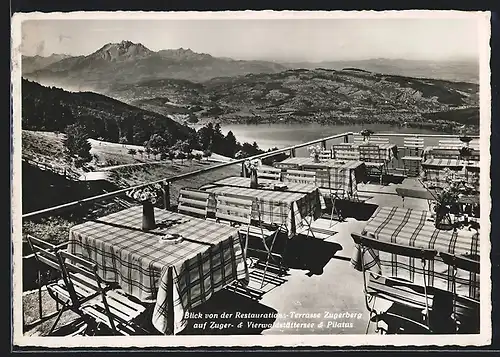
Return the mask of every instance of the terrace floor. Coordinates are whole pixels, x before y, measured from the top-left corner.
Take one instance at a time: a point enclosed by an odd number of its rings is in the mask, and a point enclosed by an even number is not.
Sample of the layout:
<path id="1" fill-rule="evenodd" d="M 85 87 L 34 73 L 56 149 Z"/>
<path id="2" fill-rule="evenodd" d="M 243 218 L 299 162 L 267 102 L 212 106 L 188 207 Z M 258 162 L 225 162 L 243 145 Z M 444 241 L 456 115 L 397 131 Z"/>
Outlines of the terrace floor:
<path id="1" fill-rule="evenodd" d="M 365 202 L 353 210 L 355 217 L 349 217 L 343 222 L 333 221 L 330 226 L 330 219 L 320 218 L 313 225 L 315 237 L 298 236 L 288 242 L 286 262 L 289 268 L 286 275 L 269 274 L 262 288 L 260 282 L 262 268 L 251 268 L 251 281 L 250 286 L 255 293 L 255 300 L 228 290 L 219 291 L 206 303 L 199 307 L 199 311 L 233 313 L 233 318 L 227 321 L 237 323 L 241 321 L 246 325 L 241 329 L 231 328 L 216 329 L 195 327 L 191 322 L 182 334 L 360 334 L 364 334 L 369 316 L 365 306 L 362 274 L 353 268 L 350 262 L 354 247 L 351 232 L 360 232 L 377 206 L 403 206 L 402 198 L 396 195 L 396 183 L 383 186 L 375 184 L 359 184 L 360 199 Z M 48 330 L 52 322 L 48 321 L 25 332 L 29 335 L 44 335 Z M 278 317 L 260 318 L 238 318 L 238 313 L 279 313 Z M 422 199 L 409 199 L 405 200 L 404 206 L 420 209 L 427 209 L 427 202 Z M 33 310 L 37 310 L 37 291 L 25 294 L 24 301 L 25 307 L 33 305 Z M 417 179 L 407 178 L 402 182 L 406 186 L 419 186 Z M 44 309 L 54 309 L 48 296 L 44 295 Z M 26 323 L 34 317 L 29 314 L 38 314 L 27 308 L 25 312 Z M 294 323 L 311 323 L 307 326 L 287 326 Z M 68 312 L 62 320 L 70 321 L 74 319 Z"/>

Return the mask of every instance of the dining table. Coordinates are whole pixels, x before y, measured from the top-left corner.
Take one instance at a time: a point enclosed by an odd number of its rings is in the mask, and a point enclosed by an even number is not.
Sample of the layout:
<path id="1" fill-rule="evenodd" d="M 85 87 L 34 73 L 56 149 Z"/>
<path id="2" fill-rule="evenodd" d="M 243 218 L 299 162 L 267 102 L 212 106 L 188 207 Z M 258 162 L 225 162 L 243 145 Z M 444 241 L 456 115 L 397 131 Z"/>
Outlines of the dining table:
<path id="1" fill-rule="evenodd" d="M 479 232 L 466 229 L 445 230 L 436 228 L 429 211 L 408 208 L 385 206 L 379 206 L 360 233 L 367 236 L 384 242 L 430 249 L 468 257 L 472 259 L 479 259 L 480 245 Z M 374 269 L 379 274 L 390 277 L 398 277 L 419 284 L 423 284 L 423 274 L 422 267 L 417 259 L 369 249 L 362 255 L 362 250 L 356 245 L 350 262 L 354 268 L 361 271 L 363 265 L 366 270 Z M 434 260 L 428 262 L 426 269 L 427 285 L 453 292 L 453 270 L 443 262 L 438 254 Z M 479 299 L 479 274 L 473 273 L 458 269 L 456 279 L 456 290 L 457 294 Z"/>
<path id="2" fill-rule="evenodd" d="M 252 200 L 252 218 L 266 224 L 276 225 L 286 230 L 288 238 L 292 238 L 305 228 L 311 229 L 311 223 L 320 217 L 325 206 L 320 192 L 318 188 L 312 185 L 303 192 L 295 191 L 288 191 L 287 189 L 273 190 L 258 189 L 246 187 L 240 187 L 233 185 L 211 185 L 205 188 L 205 190 L 212 193 L 216 198 L 219 195 L 230 195 L 245 199 Z"/>
<path id="3" fill-rule="evenodd" d="M 316 162 L 312 157 L 293 157 L 274 164 L 275 168 L 288 169 L 295 169 L 307 171 L 312 171 L 316 172 L 316 185 L 321 188 L 337 190 L 343 190 L 346 194 L 348 199 L 356 196 L 357 192 L 357 184 L 361 182 L 365 182 L 367 178 L 367 169 L 364 161 L 354 160 L 347 160 L 325 159 Z M 323 174 L 326 169 L 329 174 L 327 175 Z"/>
<path id="4" fill-rule="evenodd" d="M 392 143 L 380 143 L 365 141 L 367 142 L 356 142 L 352 144 L 352 147 L 357 148 L 358 148 L 363 145 L 369 145 L 367 144 L 378 146 L 380 152 L 382 157 L 388 162 L 390 162 L 393 158 L 398 159 L 398 148 L 396 144 Z"/>
<path id="5" fill-rule="evenodd" d="M 238 229 L 225 225 L 158 208 L 154 209 L 156 228 L 145 232 L 141 227 L 142 215 L 142 207 L 138 205 L 97 219 L 93 219 L 72 227 L 69 234 L 68 252 L 94 262 L 97 266 L 97 272 L 103 280 L 118 283 L 123 291 L 145 303 L 155 304 L 152 315 L 152 324 L 160 332 L 166 334 L 176 334 L 184 329 L 187 325 L 186 313 L 210 299 L 217 291 L 234 282 L 248 283 L 249 277 L 248 268 L 244 259 Z"/>

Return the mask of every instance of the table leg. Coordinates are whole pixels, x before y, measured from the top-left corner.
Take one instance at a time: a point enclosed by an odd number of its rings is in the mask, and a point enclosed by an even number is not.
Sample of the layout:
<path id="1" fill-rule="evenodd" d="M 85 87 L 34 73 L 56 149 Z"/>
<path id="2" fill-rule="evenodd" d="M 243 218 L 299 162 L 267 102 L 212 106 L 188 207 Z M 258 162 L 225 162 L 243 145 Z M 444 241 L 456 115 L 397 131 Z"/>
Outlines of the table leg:
<path id="1" fill-rule="evenodd" d="M 168 266 L 167 277 L 167 312 L 168 310 L 167 317 L 167 333 L 172 335 L 175 334 L 174 331 L 174 313 L 173 290 L 173 268 L 171 265 L 169 268 Z"/>

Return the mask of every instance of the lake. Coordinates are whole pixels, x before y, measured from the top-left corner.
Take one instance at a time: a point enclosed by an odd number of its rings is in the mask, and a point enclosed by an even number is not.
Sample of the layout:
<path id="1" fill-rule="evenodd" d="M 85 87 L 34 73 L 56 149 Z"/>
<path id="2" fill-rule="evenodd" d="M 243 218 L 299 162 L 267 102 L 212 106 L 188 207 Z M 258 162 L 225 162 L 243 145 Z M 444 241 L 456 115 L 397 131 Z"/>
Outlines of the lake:
<path id="1" fill-rule="evenodd" d="M 371 129 L 376 133 L 397 133 L 420 134 L 446 134 L 430 130 L 392 126 L 385 124 L 347 125 L 323 125 L 314 123 L 310 124 L 304 124 L 295 123 L 291 124 L 237 124 L 221 125 L 221 131 L 226 135 L 228 131 L 232 131 L 236 138 L 240 143 L 247 142 L 252 143 L 256 141 L 260 148 L 266 150 L 273 147 L 281 148 L 345 132 L 358 132 L 364 129 Z M 390 138 L 390 141 L 399 145 L 403 145 L 403 137 Z M 426 145 L 434 145 L 434 140 L 437 144 L 437 139 L 426 139 Z"/>

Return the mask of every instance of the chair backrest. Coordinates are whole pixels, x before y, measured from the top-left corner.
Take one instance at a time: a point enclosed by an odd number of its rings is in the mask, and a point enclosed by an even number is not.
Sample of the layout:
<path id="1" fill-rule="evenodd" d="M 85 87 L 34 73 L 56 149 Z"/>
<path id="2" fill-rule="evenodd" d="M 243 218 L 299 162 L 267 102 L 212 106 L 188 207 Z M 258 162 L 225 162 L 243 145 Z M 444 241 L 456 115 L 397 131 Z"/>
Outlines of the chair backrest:
<path id="1" fill-rule="evenodd" d="M 58 251 L 58 258 L 63 269 L 63 278 L 71 298 L 73 307 L 79 308 L 84 300 L 80 300 L 76 292 L 75 285 L 84 286 L 101 294 L 101 298 L 103 303 L 106 314 L 113 329 L 115 329 L 115 325 L 109 307 L 103 287 L 105 284 L 98 274 L 97 271 L 97 264 L 90 261 L 74 255 L 66 251 Z"/>
<path id="2" fill-rule="evenodd" d="M 480 159 L 480 152 L 479 148 L 476 149 L 471 147 L 471 154 L 468 160 L 475 161 L 479 161 Z"/>
<path id="3" fill-rule="evenodd" d="M 205 191 L 189 188 L 182 188 L 180 191 L 178 201 L 178 207 L 177 209 L 179 213 L 183 213 L 200 216 L 206 217 L 208 213 L 208 209 L 210 196 L 210 193 Z"/>
<path id="4" fill-rule="evenodd" d="M 270 167 L 269 167 L 262 166 L 258 168 L 257 173 L 258 178 L 270 179 L 275 180 L 281 180 L 281 169 Z"/>
<path id="5" fill-rule="evenodd" d="M 360 144 L 365 142 L 365 140 L 363 136 L 359 135 L 353 135 L 353 143 L 356 144 Z"/>
<path id="6" fill-rule="evenodd" d="M 360 153 L 358 149 L 350 146 L 345 145 L 347 146 L 336 146 L 334 147 L 333 156 L 336 160 L 355 161 L 359 160 L 360 158 Z"/>
<path id="7" fill-rule="evenodd" d="M 389 144 L 389 138 L 383 137 L 369 136 L 371 137 L 367 138 L 367 142 L 377 144 Z"/>
<path id="8" fill-rule="evenodd" d="M 445 264 L 464 270 L 478 274 L 480 271 L 480 263 L 479 261 L 445 252 L 440 252 L 440 256 Z"/>
<path id="9" fill-rule="evenodd" d="M 296 183 L 313 184 L 313 186 L 316 182 L 316 172 L 312 171 L 296 170 L 287 170 L 283 175 L 284 182 Z"/>
<path id="10" fill-rule="evenodd" d="M 480 148 L 480 143 L 479 139 L 473 139 L 473 140 L 469 142 L 469 147 L 470 147 L 475 150 L 479 150 Z"/>
<path id="11" fill-rule="evenodd" d="M 358 147 L 360 156 L 359 160 L 367 162 L 377 163 L 386 161 L 382 155 L 381 156 L 381 151 L 378 145 L 370 144 L 363 144 Z"/>
<path id="12" fill-rule="evenodd" d="M 319 159 L 322 160 L 328 160 L 332 158 L 332 151 L 330 150 L 322 150 L 319 154 Z"/>
<path id="13" fill-rule="evenodd" d="M 62 269 L 59 263 L 56 253 L 59 246 L 57 246 L 45 241 L 30 235 L 27 235 L 26 238 L 29 245 L 33 253 L 36 260 L 40 265 L 44 266 L 48 266 L 62 273 Z"/>
<path id="14" fill-rule="evenodd" d="M 458 139 L 448 139 L 444 140 L 439 140 L 438 145 L 439 147 L 444 148 L 458 149 L 464 146 L 464 143 L 462 142 Z"/>
<path id="15" fill-rule="evenodd" d="M 405 137 L 404 140 L 404 146 L 407 151 L 411 153 L 413 152 L 417 155 L 422 152 L 422 151 L 424 147 L 424 139 L 420 137 Z"/>
<path id="16" fill-rule="evenodd" d="M 222 194 L 218 194 L 216 197 L 217 202 L 216 207 L 215 216 L 217 220 L 221 220 L 228 221 L 232 223 L 236 223 L 248 225 L 251 223 L 252 217 L 252 212 L 253 200 L 245 198 L 235 197 L 231 195 Z"/>
<path id="17" fill-rule="evenodd" d="M 458 149 L 452 148 L 434 148 L 430 150 L 429 149 L 428 155 L 430 158 L 437 159 L 459 159 L 460 154 Z"/>
<path id="18" fill-rule="evenodd" d="M 437 253 L 437 251 L 431 249 L 415 247 L 405 245 L 401 245 L 394 243 L 384 242 L 379 240 L 354 233 L 351 234 L 351 235 L 355 243 L 361 246 L 379 251 L 390 253 L 397 255 L 411 257 L 415 258 L 419 258 L 423 260 L 433 260 Z"/>

